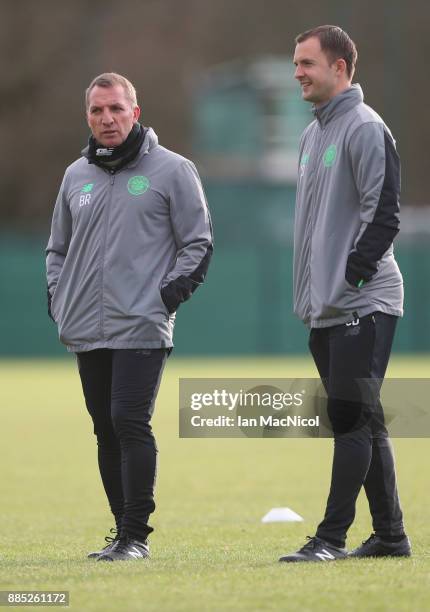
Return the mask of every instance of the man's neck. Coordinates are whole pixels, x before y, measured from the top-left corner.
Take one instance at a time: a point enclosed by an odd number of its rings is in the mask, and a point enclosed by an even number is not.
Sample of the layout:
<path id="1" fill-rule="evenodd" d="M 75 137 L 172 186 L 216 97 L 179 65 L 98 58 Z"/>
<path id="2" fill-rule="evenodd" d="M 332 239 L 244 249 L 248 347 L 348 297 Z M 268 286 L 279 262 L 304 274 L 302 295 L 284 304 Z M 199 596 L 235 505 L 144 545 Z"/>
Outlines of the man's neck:
<path id="1" fill-rule="evenodd" d="M 336 89 L 327 99 L 314 104 L 315 108 L 317 109 L 323 106 L 329 102 L 334 98 L 345 91 L 350 88 L 352 83 L 348 82 L 349 83 L 343 84 Z"/>

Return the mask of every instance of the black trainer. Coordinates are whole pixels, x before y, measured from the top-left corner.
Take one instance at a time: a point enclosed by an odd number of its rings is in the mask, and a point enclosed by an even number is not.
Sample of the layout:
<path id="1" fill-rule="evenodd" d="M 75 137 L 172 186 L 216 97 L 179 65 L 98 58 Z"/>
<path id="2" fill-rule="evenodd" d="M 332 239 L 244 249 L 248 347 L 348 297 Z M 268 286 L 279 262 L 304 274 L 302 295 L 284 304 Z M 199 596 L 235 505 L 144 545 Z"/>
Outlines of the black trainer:
<path id="1" fill-rule="evenodd" d="M 149 558 L 149 546 L 147 541 L 141 541 L 125 536 L 120 538 L 116 545 L 110 551 L 106 551 L 98 557 L 97 561 L 109 561 L 132 560 L 139 560 Z"/>
<path id="2" fill-rule="evenodd" d="M 350 552 L 348 556 L 354 558 L 379 557 L 407 557 L 411 556 L 411 545 L 408 537 L 405 535 L 403 539 L 398 542 L 392 542 L 385 540 L 375 534 L 373 534 L 357 548 Z"/>
<path id="3" fill-rule="evenodd" d="M 105 540 L 107 543 L 101 550 L 92 552 L 87 555 L 88 558 L 98 558 L 102 554 L 106 552 L 110 552 L 117 544 L 120 538 L 119 537 L 117 529 L 111 528 L 109 533 L 115 534 L 114 537 L 108 536 L 105 537 Z"/>
<path id="4" fill-rule="evenodd" d="M 312 537 L 307 536 L 308 541 L 301 549 L 294 553 L 280 557 L 279 562 L 317 562 L 332 561 L 340 559 L 345 559 L 347 556 L 347 552 L 345 548 L 339 548 L 323 540 L 316 536 Z"/>

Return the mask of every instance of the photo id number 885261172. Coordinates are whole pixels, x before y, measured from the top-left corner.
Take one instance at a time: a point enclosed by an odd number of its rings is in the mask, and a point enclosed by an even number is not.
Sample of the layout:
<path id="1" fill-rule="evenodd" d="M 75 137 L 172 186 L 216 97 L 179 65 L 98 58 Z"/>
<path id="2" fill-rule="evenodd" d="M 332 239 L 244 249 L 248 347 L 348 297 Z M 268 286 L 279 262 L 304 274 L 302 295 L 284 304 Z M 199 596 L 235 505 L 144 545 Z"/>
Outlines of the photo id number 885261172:
<path id="1" fill-rule="evenodd" d="M 8 591 L 0 591 L 0 606 L 14 606 L 18 605 L 23 606 L 69 606 L 69 591 L 35 591 L 10 590 Z"/>

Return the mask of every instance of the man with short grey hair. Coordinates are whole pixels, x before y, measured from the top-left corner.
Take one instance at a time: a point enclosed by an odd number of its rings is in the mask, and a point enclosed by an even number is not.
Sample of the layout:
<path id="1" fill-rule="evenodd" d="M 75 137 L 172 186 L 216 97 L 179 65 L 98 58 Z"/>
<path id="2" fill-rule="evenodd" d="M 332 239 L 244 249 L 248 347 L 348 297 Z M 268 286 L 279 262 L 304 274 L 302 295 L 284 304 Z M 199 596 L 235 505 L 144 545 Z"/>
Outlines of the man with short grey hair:
<path id="1" fill-rule="evenodd" d="M 198 173 L 192 162 L 158 144 L 155 132 L 139 123 L 140 109 L 137 104 L 135 88 L 125 77 L 114 73 L 105 73 L 95 78 L 86 91 L 86 113 L 91 135 L 81 157 L 67 168 L 55 206 L 47 251 L 48 311 L 58 327 L 60 340 L 76 355 L 87 407 L 92 418 L 97 439 L 99 470 L 116 526 L 104 549 L 88 556 L 104 561 L 144 559 L 149 556 L 147 537 L 153 530 L 147 522 L 155 508 L 154 495 L 157 450 L 150 422 L 164 365 L 171 350 L 176 310 L 205 279 L 212 252 L 212 233 L 210 216 Z"/>

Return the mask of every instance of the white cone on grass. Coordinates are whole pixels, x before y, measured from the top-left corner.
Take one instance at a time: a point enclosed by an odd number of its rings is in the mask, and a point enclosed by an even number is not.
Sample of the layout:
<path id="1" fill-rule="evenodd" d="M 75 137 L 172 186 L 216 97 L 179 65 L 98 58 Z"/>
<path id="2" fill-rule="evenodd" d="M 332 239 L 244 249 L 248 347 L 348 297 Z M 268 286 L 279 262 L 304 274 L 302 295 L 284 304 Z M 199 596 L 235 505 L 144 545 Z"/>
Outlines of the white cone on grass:
<path id="1" fill-rule="evenodd" d="M 261 520 L 262 523 L 281 522 L 300 522 L 304 521 L 303 517 L 302 517 L 289 508 L 285 507 L 279 508 L 272 508 Z"/>

